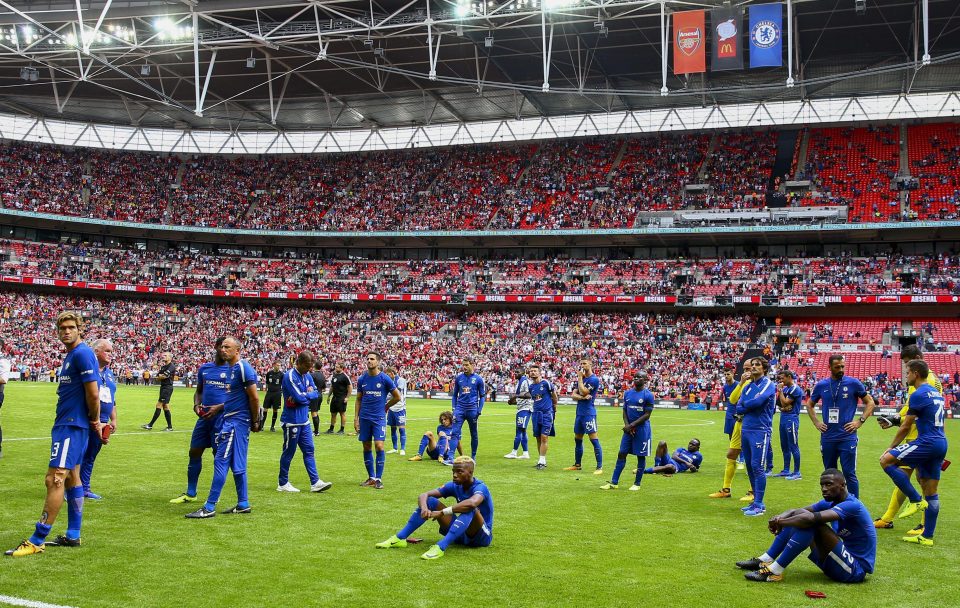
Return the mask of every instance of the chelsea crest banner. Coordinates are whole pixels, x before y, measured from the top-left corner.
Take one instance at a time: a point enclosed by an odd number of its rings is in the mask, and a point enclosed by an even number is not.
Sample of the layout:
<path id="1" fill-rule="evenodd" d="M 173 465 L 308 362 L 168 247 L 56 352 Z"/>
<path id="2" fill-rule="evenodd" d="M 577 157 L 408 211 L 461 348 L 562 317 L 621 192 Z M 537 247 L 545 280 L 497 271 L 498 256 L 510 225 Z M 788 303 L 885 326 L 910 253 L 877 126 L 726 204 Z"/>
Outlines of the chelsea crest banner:
<path id="1" fill-rule="evenodd" d="M 749 28 L 748 32 L 750 48 L 750 68 L 765 67 L 778 67 L 782 66 L 783 31 L 782 26 L 782 3 L 754 5 L 749 6 Z"/>

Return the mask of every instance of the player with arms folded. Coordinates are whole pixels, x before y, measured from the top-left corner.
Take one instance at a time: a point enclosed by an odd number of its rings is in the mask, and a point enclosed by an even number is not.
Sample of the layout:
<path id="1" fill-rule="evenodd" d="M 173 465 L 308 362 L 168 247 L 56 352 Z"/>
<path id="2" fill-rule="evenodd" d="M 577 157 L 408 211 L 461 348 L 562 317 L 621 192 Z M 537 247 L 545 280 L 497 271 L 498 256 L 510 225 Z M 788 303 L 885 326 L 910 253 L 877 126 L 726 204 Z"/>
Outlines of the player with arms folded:
<path id="1" fill-rule="evenodd" d="M 575 441 L 575 463 L 563 470 L 572 471 L 580 471 L 582 467 L 583 445 L 583 435 L 587 435 L 593 445 L 596 461 L 596 468 L 593 474 L 598 475 L 603 474 L 602 461 L 602 449 L 598 436 L 597 416 L 595 404 L 595 399 L 600 387 L 600 379 L 593 373 L 592 362 L 588 359 L 581 359 L 577 382 L 570 396 L 577 402 L 574 427 Z"/>

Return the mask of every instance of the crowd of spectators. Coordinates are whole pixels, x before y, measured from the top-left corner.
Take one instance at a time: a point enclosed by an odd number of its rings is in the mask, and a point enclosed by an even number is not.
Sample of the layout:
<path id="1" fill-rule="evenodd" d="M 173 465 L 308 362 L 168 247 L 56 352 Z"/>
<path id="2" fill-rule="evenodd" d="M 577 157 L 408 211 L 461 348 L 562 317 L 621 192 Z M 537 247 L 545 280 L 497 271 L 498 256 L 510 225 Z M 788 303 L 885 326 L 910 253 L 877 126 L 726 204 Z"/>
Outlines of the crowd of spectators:
<path id="1" fill-rule="evenodd" d="M 0 145 L 0 201 L 5 208 L 125 221 L 224 228 L 339 231 L 348 230 L 410 230 L 626 228 L 635 225 L 639 213 L 685 209 L 736 210 L 765 209 L 768 191 L 780 188 L 780 179 L 770 179 L 776 155 L 777 131 L 757 131 L 552 140 L 537 144 L 490 144 L 367 153 L 261 157 L 211 155 L 181 156 L 67 148 L 17 142 Z M 847 205 L 851 221 L 957 218 L 960 201 L 960 126 L 951 123 L 910 126 L 907 151 L 917 187 L 910 190 L 907 212 L 902 214 L 895 178 L 906 172 L 899 167 L 900 144 L 895 127 L 811 129 L 805 161 L 796 176 L 811 180 L 812 190 L 790 194 L 789 203 L 796 206 Z M 704 189 L 687 190 L 685 186 L 698 184 Z"/>
<path id="2" fill-rule="evenodd" d="M 620 260 L 552 258 L 545 260 L 508 259 L 380 260 L 258 257 L 195 252 L 185 248 L 158 251 L 101 247 L 79 244 L 0 241 L 0 271 L 9 275 L 158 286 L 281 291 L 317 291 L 379 293 L 433 293 L 561 295 L 679 295 L 702 296 L 761 295 L 960 295 L 960 255 L 945 254 L 908 256 L 895 253 L 860 258 L 842 251 L 820 256 L 773 257 L 651 260 L 636 259 Z"/>

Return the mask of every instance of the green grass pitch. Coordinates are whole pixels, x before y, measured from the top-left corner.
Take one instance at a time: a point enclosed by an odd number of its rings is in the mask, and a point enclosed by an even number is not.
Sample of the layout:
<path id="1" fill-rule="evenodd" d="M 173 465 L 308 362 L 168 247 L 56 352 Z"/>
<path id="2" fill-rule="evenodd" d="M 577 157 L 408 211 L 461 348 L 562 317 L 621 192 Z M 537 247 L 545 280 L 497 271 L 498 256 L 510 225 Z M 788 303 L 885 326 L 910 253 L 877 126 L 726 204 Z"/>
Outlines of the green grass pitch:
<path id="1" fill-rule="evenodd" d="M 898 521 L 896 531 L 880 531 L 877 571 L 864 585 L 831 584 L 805 557 L 796 560 L 782 585 L 748 583 L 732 562 L 761 553 L 771 540 L 763 518 L 743 518 L 737 499 L 747 487 L 744 471 L 736 473 L 733 501 L 705 498 L 720 486 L 726 442 L 720 413 L 659 410 L 652 417 L 654 440 L 666 440 L 672 449 L 697 436 L 706 458 L 700 474 L 644 478 L 642 492 L 629 492 L 633 456 L 618 492 L 599 491 L 612 470 L 620 437 L 620 409 L 601 408 L 599 420 L 606 475 L 592 476 L 593 454 L 587 442 L 583 473 L 562 472 L 573 456 L 573 408 L 562 406 L 546 472 L 534 471 L 535 461 L 509 461 L 501 457 L 513 446 L 513 408 L 503 403 L 488 403 L 480 422 L 481 442 L 476 475 L 490 486 L 496 507 L 494 543 L 487 549 L 451 548 L 441 560 L 426 563 L 418 558 L 439 536 L 432 522 L 418 531 L 425 543 L 400 550 L 375 550 L 373 545 L 401 528 L 414 506 L 417 493 L 449 481 L 451 470 L 432 461 L 413 463 L 389 454 L 381 492 L 357 486 L 366 477 L 356 437 L 319 437 L 316 443 L 319 472 L 335 486 L 324 495 L 276 493 L 281 434 L 265 432 L 252 436 L 249 462 L 252 514 L 191 521 L 182 516 L 197 505 L 170 505 L 167 501 L 184 490 L 189 436 L 194 420 L 189 389 L 176 389 L 173 404 L 175 433 L 139 430 L 153 410 L 157 389 L 119 387 L 119 431 L 99 456 L 92 486 L 105 500 L 86 503 L 82 549 L 48 548 L 44 555 L 23 559 L 0 558 L 0 595 L 72 606 L 345 606 L 363 603 L 390 606 L 677 606 L 770 606 L 893 607 L 955 605 L 960 503 L 957 466 L 946 473 L 941 485 L 942 507 L 934 549 L 903 544 L 899 538 L 916 520 Z M 54 400 L 53 385 L 10 383 L 1 413 L 5 440 L 0 465 L 0 542 L 8 549 L 30 534 L 42 505 Z M 770 514 L 818 500 L 819 449 L 813 428 L 802 419 L 803 482 L 769 479 L 767 501 Z M 882 513 L 893 487 L 876 462 L 891 436 L 872 421 L 862 430 L 859 457 L 862 497 L 875 517 Z M 415 453 L 422 431 L 433 429 L 444 402 L 415 400 L 408 405 L 408 455 Z M 305 491 L 309 482 L 298 456 L 291 469 L 291 482 Z M 206 496 L 212 468 L 207 454 L 199 494 Z M 236 495 L 230 478 L 219 506 L 231 507 Z M 802 593 L 809 588 L 826 592 L 827 601 L 808 600 Z M 63 533 L 67 519 L 64 508 L 53 533 Z M 957 421 L 948 421 L 948 436 L 955 436 Z M 947 457 L 960 462 L 955 443 Z"/>

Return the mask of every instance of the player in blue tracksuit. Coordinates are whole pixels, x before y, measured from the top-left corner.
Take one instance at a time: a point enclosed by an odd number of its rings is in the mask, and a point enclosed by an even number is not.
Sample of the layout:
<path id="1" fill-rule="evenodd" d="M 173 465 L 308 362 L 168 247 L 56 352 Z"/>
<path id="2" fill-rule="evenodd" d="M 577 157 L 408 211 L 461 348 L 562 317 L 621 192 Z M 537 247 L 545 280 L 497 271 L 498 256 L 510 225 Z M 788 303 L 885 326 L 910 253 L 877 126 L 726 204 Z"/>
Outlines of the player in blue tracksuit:
<path id="1" fill-rule="evenodd" d="M 185 492 L 169 501 L 173 504 L 181 504 L 196 501 L 200 473 L 202 472 L 202 456 L 206 449 L 216 450 L 216 437 L 222 422 L 223 407 L 227 397 L 232 366 L 224 359 L 223 348 L 225 337 L 219 337 L 215 344 L 214 360 L 200 365 L 197 372 L 197 384 L 194 396 L 194 409 L 197 419 L 191 436 L 187 474 L 187 487 Z"/>
<path id="2" fill-rule="evenodd" d="M 471 548 L 488 547 L 493 541 L 494 507 L 490 492 L 485 483 L 473 476 L 475 464 L 472 458 L 463 456 L 456 458 L 453 467 L 453 480 L 439 488 L 420 494 L 417 505 L 404 528 L 385 541 L 376 544 L 376 548 L 406 548 L 408 537 L 430 519 L 437 521 L 443 538 L 422 555 L 422 559 L 439 559 L 452 543 Z M 456 499 L 455 505 L 445 507 L 440 498 L 452 497 Z"/>
<path id="3" fill-rule="evenodd" d="M 392 378 L 381 371 L 381 359 L 378 353 L 372 352 L 367 355 L 367 371 L 362 374 L 357 382 L 357 394 L 355 405 L 354 427 L 363 446 L 363 458 L 368 477 L 360 486 L 383 489 L 382 476 L 385 465 L 384 443 L 386 435 L 386 411 L 401 401 L 402 397 Z M 373 448 L 376 448 L 376 462 L 374 467 Z"/>
<path id="4" fill-rule="evenodd" d="M 824 469 L 837 468 L 838 464 L 844 475 L 849 492 L 855 496 L 859 496 L 859 483 L 856 473 L 856 465 L 858 440 L 857 431 L 871 415 L 875 407 L 875 403 L 859 380 L 844 376 L 845 365 L 844 356 L 837 354 L 829 356 L 830 377 L 822 380 L 816 384 L 806 405 L 807 412 L 814 425 L 821 434 L 821 450 Z M 857 408 L 858 400 L 862 400 L 865 406 L 863 414 L 857 418 Z M 821 404 L 824 422 L 819 421 L 814 406 Z"/>
<path id="5" fill-rule="evenodd" d="M 748 475 L 751 480 L 754 491 L 754 501 L 742 510 L 746 516 L 758 516 L 765 513 L 764 497 L 766 484 L 766 459 L 772 432 L 772 424 L 776 399 L 776 384 L 765 375 L 769 372 L 769 362 L 763 357 L 755 357 L 749 360 L 749 371 L 744 372 L 740 384 L 742 391 L 737 406 L 737 414 L 742 416 L 742 447 Z"/>
<path id="6" fill-rule="evenodd" d="M 81 341 L 83 326 L 81 314 L 67 310 L 58 315 L 55 325 L 59 341 L 68 349 L 58 375 L 59 381 L 55 423 L 52 429 L 51 454 L 45 479 L 46 497 L 41 517 L 36 524 L 34 534 L 15 548 L 6 551 L 6 556 L 19 557 L 42 553 L 45 543 L 60 546 L 79 546 L 84 496 L 80 473 L 80 465 L 91 433 L 102 437 L 102 425 L 100 421 L 99 365 L 93 350 Z M 68 521 L 66 534 L 49 543 L 45 541 L 65 501 L 68 508 Z"/>
<path id="7" fill-rule="evenodd" d="M 876 530 L 865 506 L 855 497 L 848 493 L 844 476 L 836 469 L 827 469 L 821 474 L 820 481 L 822 500 L 805 508 L 789 510 L 771 519 L 768 524 L 769 531 L 776 535 L 769 549 L 758 557 L 736 563 L 737 567 L 751 571 L 744 576 L 749 580 L 759 582 L 781 582 L 784 578 L 784 569 L 803 552 L 810 548 L 809 559 L 831 579 L 843 583 L 858 583 L 864 581 L 867 575 L 874 572 L 877 542 Z"/>
<path id="8" fill-rule="evenodd" d="M 237 339 L 229 336 L 223 339 L 220 350 L 223 358 L 230 366 L 225 403 L 219 429 L 215 440 L 216 454 L 214 461 L 214 473 L 209 494 L 206 503 L 197 511 L 187 514 L 187 518 L 198 519 L 216 516 L 215 508 L 225 483 L 228 469 L 233 472 L 238 498 L 237 505 L 224 512 L 230 514 L 243 514 L 252 512 L 248 497 L 247 482 L 247 455 L 250 432 L 260 432 L 260 407 L 256 372 L 249 362 L 240 358 L 241 345 Z"/>
<path id="9" fill-rule="evenodd" d="M 563 470 L 574 471 L 580 471 L 583 453 L 583 437 L 586 433 L 594 449 L 596 461 L 595 475 L 602 475 L 602 449 L 598 437 L 597 417 L 595 403 L 595 399 L 600 389 L 600 379 L 593 373 L 592 362 L 588 359 L 582 359 L 578 374 L 577 382 L 570 396 L 576 401 L 576 413 L 574 426 L 575 444 L 575 463 Z"/>
<path id="10" fill-rule="evenodd" d="M 629 490 L 638 491 L 645 471 L 645 458 L 650 455 L 650 446 L 652 434 L 649 420 L 655 405 L 654 395 L 646 388 L 648 377 L 644 374 L 639 374 L 634 377 L 633 387 L 625 392 L 623 407 L 623 433 L 614 471 L 610 482 L 600 487 L 602 489 L 617 489 L 620 476 L 626 464 L 628 454 L 632 454 L 638 457 L 638 465 L 634 483 Z"/>
<path id="11" fill-rule="evenodd" d="M 298 446 L 302 453 L 303 460 L 311 485 L 310 492 L 323 492 L 333 485 L 320 479 L 315 462 L 313 437 L 310 431 L 310 404 L 320 396 L 311 372 L 314 364 L 313 353 L 304 350 L 297 356 L 294 366 L 283 374 L 281 382 L 283 409 L 281 416 L 281 425 L 283 433 L 283 448 L 280 459 L 280 465 L 277 492 L 300 492 L 289 481 L 289 468 Z"/>
<path id="12" fill-rule="evenodd" d="M 102 438 L 91 432 L 80 470 L 80 475 L 84 491 L 84 499 L 101 500 L 101 496 L 91 491 L 91 478 L 96 459 L 103 445 L 107 443 L 107 436 L 116 429 L 116 419 L 115 399 L 117 386 L 115 376 L 109 366 L 112 361 L 113 353 L 113 345 L 108 339 L 98 339 L 91 345 L 97 358 L 100 369 L 99 391 L 100 395 L 100 421 L 104 426 L 104 438 Z"/>
<path id="13" fill-rule="evenodd" d="M 449 441 L 452 432 L 453 420 L 453 414 L 449 411 L 443 411 L 439 416 L 438 425 L 436 428 L 436 433 L 429 431 L 425 432 L 421 440 L 418 451 L 416 455 L 408 459 L 408 461 L 415 462 L 422 461 L 425 453 L 430 459 L 444 461 L 448 458 Z"/>
<path id="14" fill-rule="evenodd" d="M 467 421 L 471 436 L 471 457 L 475 460 L 479 444 L 478 421 L 484 405 L 486 390 L 483 379 L 474 372 L 474 361 L 468 357 L 462 360 L 462 372 L 455 379 L 451 390 L 454 421 L 450 446 L 451 459 L 461 440 L 463 423 Z M 448 459 L 445 463 L 452 466 L 452 460 Z"/>
<path id="15" fill-rule="evenodd" d="M 921 359 L 907 362 L 907 384 L 916 388 L 907 402 L 908 410 L 889 449 L 881 456 L 881 466 L 910 501 L 901 518 L 917 511 L 924 511 L 924 527 L 921 535 L 903 537 L 902 540 L 924 546 L 933 546 L 933 539 L 940 508 L 938 485 L 948 446 L 944 431 L 945 405 L 944 397 L 927 380 L 931 372 L 927 363 Z M 903 470 L 903 466 L 915 469 L 925 496 L 920 495 L 910 482 L 908 474 Z M 912 425 L 916 426 L 917 438 L 905 444 L 900 444 L 910 431 Z"/>
<path id="16" fill-rule="evenodd" d="M 533 433 L 537 441 L 539 457 L 536 467 L 540 471 L 547 467 L 547 456 L 549 438 L 556 435 L 555 424 L 558 396 L 552 383 L 543 379 L 541 369 L 538 365 L 534 364 L 529 367 L 529 390 L 533 404 Z"/>
<path id="17" fill-rule="evenodd" d="M 784 462 L 783 469 L 776 476 L 794 480 L 802 479 L 800 471 L 800 449 L 798 440 L 799 426 L 799 414 L 804 395 L 801 387 L 795 383 L 795 374 L 788 370 L 782 370 L 778 374 L 781 385 L 777 393 L 777 404 L 780 411 L 779 430 L 780 444 Z M 791 459 L 794 467 L 791 473 Z"/>

